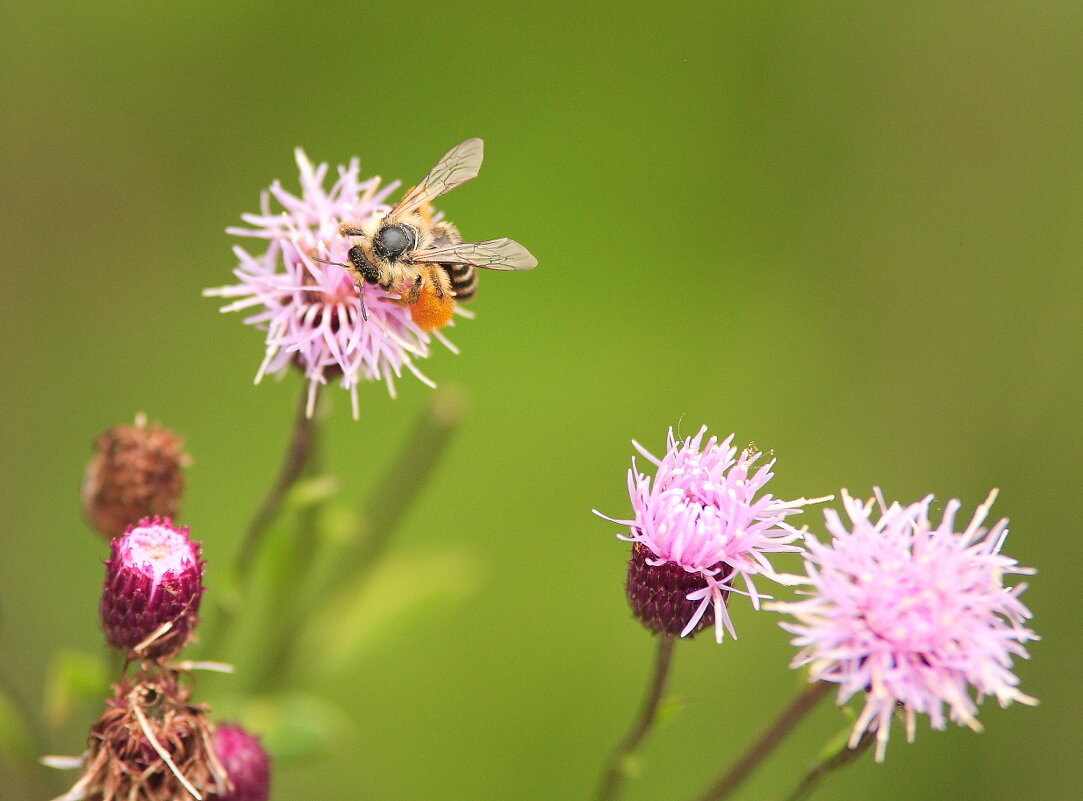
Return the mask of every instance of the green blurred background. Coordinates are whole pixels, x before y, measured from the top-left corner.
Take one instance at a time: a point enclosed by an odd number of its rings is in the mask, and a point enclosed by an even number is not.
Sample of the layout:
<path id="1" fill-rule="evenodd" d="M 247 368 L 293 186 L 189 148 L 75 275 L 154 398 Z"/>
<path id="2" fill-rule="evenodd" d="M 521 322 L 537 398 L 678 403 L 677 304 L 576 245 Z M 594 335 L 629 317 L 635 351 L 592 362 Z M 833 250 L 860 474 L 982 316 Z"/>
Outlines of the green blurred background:
<path id="1" fill-rule="evenodd" d="M 76 494 L 93 435 L 142 411 L 185 435 L 194 458 L 182 518 L 204 542 L 212 598 L 247 521 L 279 467 L 299 384 L 297 375 L 252 387 L 263 339 L 199 291 L 231 281 L 231 226 L 275 177 L 297 189 L 292 147 L 334 164 L 359 154 L 363 173 L 415 182 L 449 146 L 471 135 L 486 139 L 481 178 L 440 203 L 468 237 L 514 236 L 541 260 L 534 273 L 483 277 L 476 318 L 449 331 L 462 355 L 438 351 L 421 368 L 469 395 L 469 413 L 389 553 L 412 571 L 404 608 L 368 633 L 362 655 L 344 667 L 313 648 L 310 692 L 332 701 L 346 721 L 323 754 L 277 760 L 274 799 L 587 799 L 603 759 L 638 705 L 653 643 L 629 617 L 622 588 L 626 549 L 590 508 L 623 516 L 632 437 L 659 451 L 668 425 L 692 434 L 701 423 L 777 454 L 776 495 L 866 494 L 877 484 L 892 498 L 961 497 L 968 513 L 994 485 L 1002 489 L 995 512 L 1012 520 L 1007 552 L 1040 570 L 1025 596 L 1042 640 L 1017 670 L 1039 708 L 983 706 L 984 733 L 920 730 L 913 746 L 895 729 L 885 765 L 864 759 L 821 792 L 820 799 L 1070 798 L 1080 787 L 1079 525 L 1067 502 L 1079 498 L 1083 207 L 1083 7 L 1077 2 L 908 3 L 420 3 L 5 3 L 1 12 L 3 317 L 0 666 L 29 705 L 38 705 L 54 651 L 103 652 L 95 616 L 105 547 L 80 521 Z M 797 689 L 787 637 L 773 617 L 733 604 L 740 640 L 717 646 L 707 637 L 679 645 L 672 687 L 682 707 L 650 740 L 628 801 L 690 799 Z M 363 387 L 360 423 L 337 388 L 323 432 L 343 508 L 368 495 L 432 391 L 405 379 L 394 402 L 380 385 Z M 737 797 L 779 798 L 842 723 L 829 704 L 818 711 Z M 94 711 L 88 707 L 48 739 L 51 751 L 78 753 Z M 25 790 L 3 772 L 0 798 L 21 798 Z"/>

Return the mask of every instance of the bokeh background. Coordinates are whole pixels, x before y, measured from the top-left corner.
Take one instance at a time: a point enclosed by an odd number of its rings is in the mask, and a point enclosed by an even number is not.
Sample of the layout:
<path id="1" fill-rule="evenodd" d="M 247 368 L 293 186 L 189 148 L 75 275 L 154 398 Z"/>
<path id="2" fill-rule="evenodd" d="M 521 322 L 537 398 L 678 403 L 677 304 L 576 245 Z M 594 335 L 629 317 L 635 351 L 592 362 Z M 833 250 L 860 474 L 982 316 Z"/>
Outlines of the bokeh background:
<path id="1" fill-rule="evenodd" d="M 415 182 L 449 146 L 471 135 L 487 140 L 482 176 L 440 203 L 469 237 L 515 236 L 540 258 L 534 273 L 483 276 L 476 317 L 449 332 L 462 355 L 439 351 L 422 368 L 439 383 L 465 392 L 469 411 L 387 555 L 408 569 L 393 609 L 370 608 L 357 657 L 341 665 L 313 646 L 306 690 L 340 715 L 324 748 L 277 760 L 274 799 L 585 799 L 593 790 L 602 760 L 638 705 L 653 645 L 627 612 L 622 586 L 626 549 L 590 508 L 623 516 L 632 437 L 658 451 L 669 425 L 691 434 L 702 424 L 776 452 L 776 495 L 866 494 L 879 484 L 890 498 L 961 497 L 969 512 L 994 485 L 1002 490 L 995 512 L 1012 520 L 1007 552 L 1039 570 L 1025 596 L 1042 639 L 1017 670 L 1039 708 L 983 706 L 984 733 L 921 729 L 910 746 L 897 728 L 884 765 L 867 758 L 831 782 L 821 799 L 1070 798 L 1083 783 L 1080 759 L 1079 496 L 1083 273 L 1083 7 L 1078 3 L 530 3 L 12 2 L 2 7 L 2 240 L 0 668 L 25 704 L 39 709 L 59 649 L 102 656 L 95 615 L 105 547 L 81 522 L 76 494 L 93 435 L 142 411 L 185 435 L 194 458 L 182 518 L 204 542 L 211 598 L 248 520 L 276 473 L 287 438 L 300 377 L 252 386 L 263 340 L 199 291 L 231 281 L 231 226 L 275 177 L 296 190 L 293 147 L 335 164 L 359 154 L 363 173 Z M 628 801 L 690 799 L 800 686 L 787 665 L 793 650 L 773 617 L 734 603 L 739 641 L 679 643 L 671 689 L 676 710 L 646 746 Z M 368 496 L 393 458 L 432 391 L 405 379 L 394 402 L 379 384 L 363 388 L 361 422 L 351 421 L 346 393 L 330 391 L 324 462 L 341 481 L 334 502 L 344 510 Z M 828 704 L 809 719 L 737 797 L 780 797 L 844 723 Z M 46 739 L 50 751 L 78 753 L 95 710 L 84 706 Z M 222 709 L 257 726 L 260 715 L 221 694 Z M 30 796 L 4 768 L 0 798 Z"/>

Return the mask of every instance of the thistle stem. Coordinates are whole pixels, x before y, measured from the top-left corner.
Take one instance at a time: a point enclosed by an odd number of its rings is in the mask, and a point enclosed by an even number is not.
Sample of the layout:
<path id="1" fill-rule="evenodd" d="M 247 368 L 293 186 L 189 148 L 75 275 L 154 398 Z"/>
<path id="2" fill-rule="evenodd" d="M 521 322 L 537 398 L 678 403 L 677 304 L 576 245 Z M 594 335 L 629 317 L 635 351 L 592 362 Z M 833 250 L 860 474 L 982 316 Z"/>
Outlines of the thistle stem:
<path id="1" fill-rule="evenodd" d="M 438 463 L 451 437 L 465 415 L 465 399 L 461 390 L 454 388 L 439 388 L 420 414 L 412 431 L 400 449 L 395 460 L 378 482 L 364 509 L 356 539 L 357 545 L 344 556 L 327 584 L 333 588 L 355 579 L 369 570 L 377 561 Z"/>
<path id="2" fill-rule="evenodd" d="M 453 389 L 438 389 L 420 414 L 413 430 L 404 443 L 392 465 L 377 484 L 360 523 L 355 545 L 343 550 L 325 578 L 309 586 L 299 578 L 291 584 L 290 607 L 282 611 L 272 640 L 273 646 L 267 653 L 273 655 L 273 663 L 266 663 L 254 686 L 265 690 L 285 683 L 290 679 L 289 670 L 281 667 L 288 664 L 306 619 L 314 607 L 343 585 L 359 580 L 376 565 L 392 536 L 433 471 L 464 414 L 465 402 L 460 391 Z"/>
<path id="3" fill-rule="evenodd" d="M 820 699 L 827 695 L 832 685 L 825 682 L 816 682 L 801 692 L 762 733 L 758 740 L 706 791 L 699 797 L 699 801 L 722 801 L 730 796 L 813 708 Z"/>
<path id="4" fill-rule="evenodd" d="M 865 731 L 853 749 L 844 746 L 836 753 L 823 761 L 808 772 L 804 778 L 787 797 L 785 801 L 804 801 L 816 790 L 822 780 L 830 774 L 839 770 L 860 758 L 870 747 L 876 739 L 876 733 L 872 731 Z"/>
<path id="5" fill-rule="evenodd" d="M 612 751 L 606 764 L 605 772 L 596 796 L 596 801 L 611 801 L 618 797 L 623 783 L 626 777 L 625 763 L 628 757 L 635 752 L 652 728 L 668 677 L 675 640 L 673 634 L 663 633 L 659 635 L 657 652 L 653 672 L 639 714 L 625 735 Z"/>
<path id="6" fill-rule="evenodd" d="M 315 441 L 315 421 L 307 415 L 309 392 L 307 384 L 302 385 L 291 441 L 276 482 L 250 524 L 238 553 L 236 568 L 237 575 L 243 585 L 249 576 L 262 540 L 267 530 L 276 517 L 289 490 L 303 474 L 313 450 Z"/>

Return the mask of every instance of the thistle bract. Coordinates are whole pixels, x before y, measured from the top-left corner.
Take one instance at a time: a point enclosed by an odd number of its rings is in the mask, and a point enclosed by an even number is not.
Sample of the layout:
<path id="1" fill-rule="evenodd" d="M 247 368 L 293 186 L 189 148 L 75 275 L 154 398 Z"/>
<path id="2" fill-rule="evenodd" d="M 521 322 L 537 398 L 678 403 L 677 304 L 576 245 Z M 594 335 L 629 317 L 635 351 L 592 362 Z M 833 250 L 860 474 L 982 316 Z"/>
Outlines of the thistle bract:
<path id="1" fill-rule="evenodd" d="M 230 789 L 213 796 L 221 801 L 267 801 L 269 796 L 270 778 L 269 758 L 258 737 L 233 724 L 219 724 L 215 732 L 214 745 L 217 756 L 224 769 L 229 781 Z"/>
<path id="2" fill-rule="evenodd" d="M 127 527 L 148 516 L 175 516 L 185 484 L 183 469 L 190 461 L 182 449 L 183 443 L 173 432 L 154 423 L 149 424 L 141 414 L 132 426 L 119 426 L 104 432 L 95 439 L 93 455 L 87 467 L 81 494 L 82 511 L 89 523 L 108 538 L 120 536 Z"/>
<path id="3" fill-rule="evenodd" d="M 199 545 L 191 540 L 186 527 L 175 527 L 168 518 L 145 518 L 111 543 L 111 556 L 106 562 L 106 574 L 100 608 L 101 622 L 108 643 L 115 648 L 134 653 L 138 658 L 159 660 L 170 657 L 185 646 L 196 623 L 201 596 L 203 567 Z"/>

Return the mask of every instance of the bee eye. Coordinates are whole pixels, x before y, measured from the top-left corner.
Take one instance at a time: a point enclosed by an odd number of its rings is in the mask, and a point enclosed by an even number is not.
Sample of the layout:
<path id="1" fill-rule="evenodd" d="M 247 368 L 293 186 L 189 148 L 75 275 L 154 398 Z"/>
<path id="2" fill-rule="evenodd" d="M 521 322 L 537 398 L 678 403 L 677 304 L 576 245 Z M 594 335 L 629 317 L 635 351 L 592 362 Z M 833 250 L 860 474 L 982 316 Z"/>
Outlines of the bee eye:
<path id="1" fill-rule="evenodd" d="M 373 249 L 379 257 L 393 261 L 398 259 L 407 250 L 413 247 L 416 241 L 412 231 L 401 225 L 390 225 L 380 229 L 373 242 Z"/>

